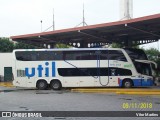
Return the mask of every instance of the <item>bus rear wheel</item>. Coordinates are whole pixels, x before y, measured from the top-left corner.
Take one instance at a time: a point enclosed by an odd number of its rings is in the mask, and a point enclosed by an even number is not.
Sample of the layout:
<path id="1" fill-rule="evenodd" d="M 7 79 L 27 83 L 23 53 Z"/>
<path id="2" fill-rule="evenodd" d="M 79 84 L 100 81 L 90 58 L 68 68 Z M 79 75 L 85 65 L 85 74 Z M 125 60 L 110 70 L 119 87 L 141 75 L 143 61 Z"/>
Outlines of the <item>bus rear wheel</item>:
<path id="1" fill-rule="evenodd" d="M 39 90 L 45 90 L 47 87 L 47 82 L 44 80 L 40 80 L 36 83 L 38 84 L 36 85 Z"/>
<path id="2" fill-rule="evenodd" d="M 60 90 L 62 87 L 62 85 L 60 81 L 58 80 L 52 80 L 50 84 L 51 89 L 56 90 Z"/>
<path id="3" fill-rule="evenodd" d="M 123 87 L 126 88 L 131 88 L 133 85 L 132 80 L 126 79 L 128 80 L 124 80 L 123 83 Z"/>

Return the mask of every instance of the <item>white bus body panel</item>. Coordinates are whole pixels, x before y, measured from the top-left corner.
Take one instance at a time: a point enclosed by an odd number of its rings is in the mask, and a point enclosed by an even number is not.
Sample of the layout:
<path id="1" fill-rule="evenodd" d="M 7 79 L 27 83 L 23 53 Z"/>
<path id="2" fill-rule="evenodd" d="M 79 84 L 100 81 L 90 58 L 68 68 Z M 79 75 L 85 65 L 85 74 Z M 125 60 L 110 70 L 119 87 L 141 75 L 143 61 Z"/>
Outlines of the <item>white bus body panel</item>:
<path id="1" fill-rule="evenodd" d="M 120 86 L 120 81 L 118 80 L 129 79 L 136 80 L 141 79 L 139 73 L 137 73 L 136 69 L 128 55 L 123 49 L 112 49 L 115 50 L 121 50 L 125 56 L 127 60 L 127 63 L 126 61 L 110 60 L 72 60 L 64 61 L 66 60 L 55 61 L 19 61 L 14 58 L 15 59 L 14 70 L 14 75 L 15 81 L 14 79 L 13 83 L 15 86 L 26 87 L 36 87 L 36 84 L 38 80 L 42 79 L 46 80 L 49 85 L 52 79 L 53 80 L 58 79 L 62 83 L 62 87 L 92 87 L 111 86 Z M 58 72 L 58 68 L 97 68 L 97 70 L 102 67 L 107 68 L 113 67 L 126 69 L 131 70 L 132 74 L 132 76 L 115 76 L 114 73 L 115 72 L 111 73 L 111 76 L 72 76 L 73 77 L 65 76 L 60 76 Z M 29 69 L 29 73 L 32 73 L 32 68 L 35 68 L 35 74 L 33 77 L 19 76 L 17 77 L 18 74 L 17 71 L 20 70 L 24 72 L 26 67 Z M 38 71 L 37 68 L 39 64 L 40 65 L 43 67 L 42 76 L 43 77 L 39 77 L 38 75 Z M 53 72 L 52 63 L 55 62 L 55 75 L 56 76 L 52 77 L 52 70 Z M 46 75 L 45 71 L 48 67 L 49 69 L 49 77 L 45 77 Z M 147 76 L 143 76 L 146 81 L 149 77 Z M 50 63 L 48 64 L 50 65 L 46 66 L 46 62 Z M 98 49 L 97 49 L 95 50 L 100 50 Z M 104 50 L 109 50 L 107 49 L 106 49 Z M 56 50 L 54 51 L 59 51 L 57 50 Z"/>

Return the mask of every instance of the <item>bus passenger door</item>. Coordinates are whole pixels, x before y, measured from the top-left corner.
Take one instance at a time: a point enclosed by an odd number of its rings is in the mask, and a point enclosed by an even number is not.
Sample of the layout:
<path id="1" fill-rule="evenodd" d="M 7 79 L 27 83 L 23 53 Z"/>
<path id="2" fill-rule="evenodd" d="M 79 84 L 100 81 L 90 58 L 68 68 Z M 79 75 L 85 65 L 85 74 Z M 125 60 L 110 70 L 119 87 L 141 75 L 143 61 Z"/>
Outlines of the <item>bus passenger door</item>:
<path id="1" fill-rule="evenodd" d="M 153 85 L 153 81 L 151 68 L 150 63 L 148 63 L 136 62 L 136 68 L 139 73 L 141 73 L 141 86 L 152 86 Z"/>
<path id="2" fill-rule="evenodd" d="M 141 81 L 143 82 L 141 82 L 142 86 L 152 86 L 153 84 L 152 72 L 151 69 L 150 64 L 145 63 L 141 64 L 144 66 L 140 69 L 142 69 Z"/>
<path id="3" fill-rule="evenodd" d="M 152 86 L 153 85 L 153 81 L 152 78 L 148 77 L 150 76 L 142 75 L 141 78 L 141 85 L 144 86 Z"/>

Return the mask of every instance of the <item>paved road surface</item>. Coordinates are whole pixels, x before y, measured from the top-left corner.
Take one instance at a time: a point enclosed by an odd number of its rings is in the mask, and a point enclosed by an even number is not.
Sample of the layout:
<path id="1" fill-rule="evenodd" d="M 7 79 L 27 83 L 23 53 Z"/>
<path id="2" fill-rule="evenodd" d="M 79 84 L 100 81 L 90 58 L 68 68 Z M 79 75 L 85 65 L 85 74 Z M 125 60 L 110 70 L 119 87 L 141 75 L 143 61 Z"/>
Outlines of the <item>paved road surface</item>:
<path id="1" fill-rule="evenodd" d="M 127 95 L 119 95 L 111 93 L 81 93 L 71 92 L 68 90 L 57 91 L 49 90 L 36 90 L 22 89 L 10 88 L 0 87 L 0 111 L 160 111 L 160 96 L 149 96 Z M 45 118 L 47 120 L 55 119 L 76 120 L 81 120 L 85 119 L 90 120 L 95 120 L 100 119 L 105 120 L 110 118 L 86 118 L 80 117 L 82 118 Z M 109 119 L 118 120 L 125 120 L 129 119 L 140 120 L 143 118 L 139 118 L 135 117 L 136 118 L 111 118 Z M 19 120 L 22 118 L 0 118 L 0 120 Z M 151 105 L 153 106 L 140 108 L 139 104 L 144 104 L 142 103 Z M 43 120 L 44 118 L 34 118 L 34 120 Z M 126 107 L 126 104 L 131 105 L 130 108 Z M 144 118 L 143 119 L 149 120 L 152 118 Z M 157 120 L 160 118 L 153 118 L 154 120 L 157 119 Z M 23 118 L 24 120 L 29 118 Z"/>

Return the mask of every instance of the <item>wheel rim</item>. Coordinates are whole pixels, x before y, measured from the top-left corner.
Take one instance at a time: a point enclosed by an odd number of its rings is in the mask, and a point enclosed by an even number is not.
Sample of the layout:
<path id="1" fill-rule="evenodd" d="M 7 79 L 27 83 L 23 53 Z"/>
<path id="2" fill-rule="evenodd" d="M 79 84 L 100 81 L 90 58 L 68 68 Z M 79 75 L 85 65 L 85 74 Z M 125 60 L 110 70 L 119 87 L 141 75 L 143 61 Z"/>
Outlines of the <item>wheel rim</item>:
<path id="1" fill-rule="evenodd" d="M 46 85 L 45 84 L 44 82 L 40 82 L 39 85 L 40 88 L 42 88 Z"/>
<path id="2" fill-rule="evenodd" d="M 128 80 L 126 83 L 125 81 L 125 87 L 129 88 L 130 86 L 131 88 L 131 84 Z"/>
<path id="3" fill-rule="evenodd" d="M 53 83 L 53 88 L 55 89 L 59 88 L 59 83 L 55 82 L 57 83 Z"/>

